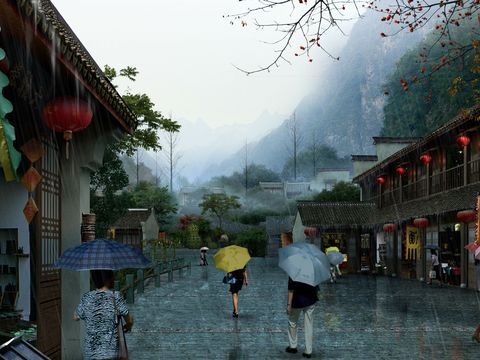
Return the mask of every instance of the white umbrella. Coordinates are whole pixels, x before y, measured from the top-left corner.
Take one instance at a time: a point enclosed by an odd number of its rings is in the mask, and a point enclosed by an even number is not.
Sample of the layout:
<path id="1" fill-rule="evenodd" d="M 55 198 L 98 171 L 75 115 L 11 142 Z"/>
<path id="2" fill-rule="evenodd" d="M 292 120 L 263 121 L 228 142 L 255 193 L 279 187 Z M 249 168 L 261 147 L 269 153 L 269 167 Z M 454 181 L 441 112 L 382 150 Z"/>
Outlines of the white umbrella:
<path id="1" fill-rule="evenodd" d="M 308 243 L 302 242 L 297 242 L 290 245 L 291 246 L 298 248 L 307 252 L 319 259 L 322 264 L 326 267 L 330 268 L 330 262 L 326 254 L 319 249 L 316 245 Z"/>
<path id="2" fill-rule="evenodd" d="M 344 257 L 343 256 L 340 252 L 333 250 L 334 251 L 329 251 L 326 255 L 331 264 L 335 266 L 340 264 L 344 261 Z"/>
<path id="3" fill-rule="evenodd" d="M 208 247 L 204 246 L 205 247 L 201 247 L 200 250 L 201 251 L 207 251 L 210 249 Z"/>
<path id="4" fill-rule="evenodd" d="M 283 269 L 288 274 L 292 280 L 304 283 L 313 286 L 317 285 L 324 281 L 330 280 L 330 275 L 329 266 L 325 266 L 319 259 L 303 249 L 292 245 L 279 249 L 279 267 Z"/>

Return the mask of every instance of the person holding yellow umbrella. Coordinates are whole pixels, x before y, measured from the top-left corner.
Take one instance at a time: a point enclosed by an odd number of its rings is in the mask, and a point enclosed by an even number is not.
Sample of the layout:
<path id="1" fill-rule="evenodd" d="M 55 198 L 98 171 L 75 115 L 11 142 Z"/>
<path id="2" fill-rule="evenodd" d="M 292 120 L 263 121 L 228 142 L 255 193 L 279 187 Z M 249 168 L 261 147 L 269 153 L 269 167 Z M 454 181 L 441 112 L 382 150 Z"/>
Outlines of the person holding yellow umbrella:
<path id="1" fill-rule="evenodd" d="M 224 283 L 230 284 L 230 291 L 232 295 L 233 311 L 232 317 L 238 318 L 238 302 L 239 292 L 242 288 L 243 285 L 248 286 L 248 274 L 246 269 L 246 265 L 250 259 L 248 249 L 235 245 L 231 245 L 221 249 L 213 256 L 215 267 L 228 273 L 224 278 Z"/>
<path id="2" fill-rule="evenodd" d="M 331 282 L 336 282 L 336 278 L 337 274 L 340 278 L 342 275 L 341 271 L 339 267 L 339 264 L 343 262 L 343 256 L 340 252 L 339 248 L 335 246 L 332 246 L 325 249 L 325 254 L 326 252 L 327 256 L 331 263 Z"/>

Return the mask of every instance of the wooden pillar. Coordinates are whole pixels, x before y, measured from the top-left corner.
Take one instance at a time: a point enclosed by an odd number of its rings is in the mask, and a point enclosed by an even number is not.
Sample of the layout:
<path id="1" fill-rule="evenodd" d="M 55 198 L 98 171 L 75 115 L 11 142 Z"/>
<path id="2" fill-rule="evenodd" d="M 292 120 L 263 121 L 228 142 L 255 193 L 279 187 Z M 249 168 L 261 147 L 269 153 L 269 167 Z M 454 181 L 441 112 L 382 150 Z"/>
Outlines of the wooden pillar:
<path id="1" fill-rule="evenodd" d="M 137 293 L 139 294 L 144 293 L 144 273 L 143 269 L 139 269 L 138 271 L 137 269 L 137 287 L 136 285 Z"/>
<path id="2" fill-rule="evenodd" d="M 398 236 L 399 230 L 395 230 L 393 233 L 393 250 L 394 254 L 393 255 L 393 262 L 392 277 L 396 277 L 397 276 L 398 266 Z"/>
<path id="3" fill-rule="evenodd" d="M 431 193 L 431 180 L 430 167 L 430 163 L 427 163 L 426 166 L 426 194 L 428 197 Z"/>
<path id="4" fill-rule="evenodd" d="M 466 288 L 467 286 L 467 276 L 468 260 L 468 256 L 467 251 L 465 247 L 468 241 L 468 223 L 463 223 L 462 221 L 461 226 L 461 247 L 460 245 L 461 251 L 461 265 L 460 263 L 461 269 L 461 282 L 460 287 L 462 288 Z"/>
<path id="5" fill-rule="evenodd" d="M 467 146 L 463 146 L 464 163 L 463 166 L 464 173 L 463 180 L 463 184 L 465 187 L 468 183 L 468 161 L 467 150 Z"/>
<path id="6" fill-rule="evenodd" d="M 126 294 L 126 302 L 129 304 L 133 304 L 134 302 L 134 275 L 132 274 L 127 274 L 126 277 L 126 283 L 129 287 Z"/>
<path id="7" fill-rule="evenodd" d="M 403 176 L 401 175 L 399 175 L 400 180 L 399 181 L 400 191 L 399 198 L 399 202 L 402 203 L 403 201 Z"/>
<path id="8" fill-rule="evenodd" d="M 154 270 L 155 274 L 155 287 L 160 287 L 161 285 L 161 272 L 160 265 L 157 265 Z"/>
<path id="9" fill-rule="evenodd" d="M 425 227 L 420 229 L 421 243 L 421 270 L 422 268 L 421 276 L 419 280 L 421 281 L 425 281 L 428 277 L 427 271 L 426 258 L 427 251 L 426 250 L 426 240 L 427 228 Z M 427 178 L 427 183 L 428 181 L 428 176 Z"/>

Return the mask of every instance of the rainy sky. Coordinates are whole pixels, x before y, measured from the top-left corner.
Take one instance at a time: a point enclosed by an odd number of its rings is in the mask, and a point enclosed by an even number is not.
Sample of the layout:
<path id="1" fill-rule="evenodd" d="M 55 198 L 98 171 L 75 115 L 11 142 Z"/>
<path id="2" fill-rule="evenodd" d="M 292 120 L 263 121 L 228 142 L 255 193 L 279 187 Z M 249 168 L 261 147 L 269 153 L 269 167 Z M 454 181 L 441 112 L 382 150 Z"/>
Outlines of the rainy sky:
<path id="1" fill-rule="evenodd" d="M 140 72 L 137 82 L 130 85 L 132 92 L 146 92 L 165 115 L 173 114 L 173 118 L 184 118 L 193 121 L 200 118 L 212 127 L 229 124 L 253 122 L 264 110 L 289 115 L 301 99 L 310 92 L 319 81 L 322 65 L 330 60 L 319 52 L 312 54 L 313 62 L 309 63 L 306 58 L 295 58 L 292 54 L 297 50 L 289 49 L 292 65 L 284 63 L 280 68 L 272 71 L 248 76 L 236 69 L 233 65 L 249 70 L 269 63 L 275 54 L 272 46 L 263 42 L 275 40 L 279 35 L 257 30 L 251 21 L 242 27 L 238 21 L 232 25 L 224 15 L 233 14 L 244 9 L 244 3 L 233 0 L 185 0 L 167 1 L 145 0 L 84 0 L 80 2 L 68 0 L 53 0 L 54 4 L 102 69 L 105 64 L 119 68 L 135 65 Z M 335 37 L 331 46 L 333 50 L 345 41 L 344 37 Z M 120 92 L 124 91 L 126 84 L 120 84 Z"/>

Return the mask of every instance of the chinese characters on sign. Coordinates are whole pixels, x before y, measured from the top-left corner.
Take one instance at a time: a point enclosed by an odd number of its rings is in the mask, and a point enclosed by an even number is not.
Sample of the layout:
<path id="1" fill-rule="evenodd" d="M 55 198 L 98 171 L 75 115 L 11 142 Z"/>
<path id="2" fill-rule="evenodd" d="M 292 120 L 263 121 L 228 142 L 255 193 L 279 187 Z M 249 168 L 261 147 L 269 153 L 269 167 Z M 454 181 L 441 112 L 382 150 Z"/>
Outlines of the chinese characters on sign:
<path id="1" fill-rule="evenodd" d="M 420 257 L 420 233 L 418 227 L 407 226 L 406 229 L 405 255 L 405 260 L 415 260 Z"/>

